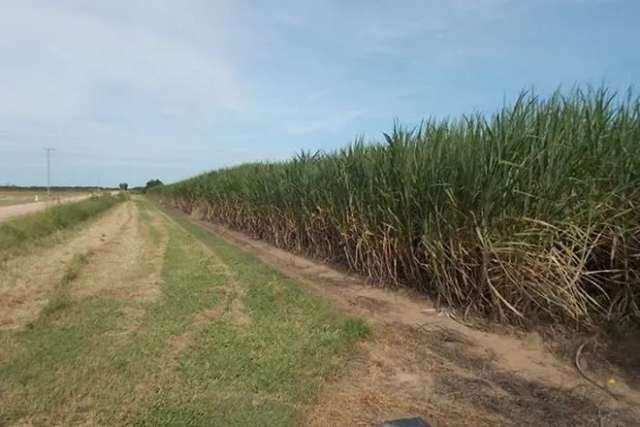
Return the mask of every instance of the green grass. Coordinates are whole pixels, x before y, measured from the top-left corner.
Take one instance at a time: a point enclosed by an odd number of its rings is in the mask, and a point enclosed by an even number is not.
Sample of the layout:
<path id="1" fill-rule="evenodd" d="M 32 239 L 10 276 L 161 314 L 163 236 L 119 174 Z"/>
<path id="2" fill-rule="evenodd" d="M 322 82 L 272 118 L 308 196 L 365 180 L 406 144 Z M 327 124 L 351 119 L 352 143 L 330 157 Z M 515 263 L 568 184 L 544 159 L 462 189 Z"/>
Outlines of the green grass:
<path id="1" fill-rule="evenodd" d="M 125 195 L 112 196 L 108 193 L 101 196 L 96 196 L 77 202 L 72 202 L 54 206 L 33 214 L 22 216 L 4 223 L 0 224 L 0 258 L 27 248 L 37 242 L 58 232 L 81 223 L 100 214 L 125 199 Z"/>
<path id="2" fill-rule="evenodd" d="M 154 209 L 146 200 L 139 197 L 133 197 L 134 203 L 135 203 L 142 221 L 149 227 L 150 236 L 154 244 L 159 244 L 161 239 L 160 231 L 152 223 L 152 210 Z"/>
<path id="3" fill-rule="evenodd" d="M 224 302 L 221 291 L 228 290 L 230 281 L 236 282 L 249 323 L 240 325 L 225 315 L 201 327 L 180 359 L 177 370 L 178 382 L 157 396 L 146 414 L 137 421 L 137 425 L 208 425 L 218 423 L 230 426 L 259 425 L 296 425 L 300 412 L 314 397 L 323 378 L 333 371 L 354 343 L 368 334 L 368 327 L 360 321 L 343 317 L 326 302 L 306 294 L 298 284 L 258 261 L 254 256 L 229 245 L 220 239 L 180 218 L 174 218 L 182 227 L 170 230 L 170 242 L 167 255 L 165 292 L 175 310 L 169 313 L 162 309 L 154 323 L 190 321 L 198 311 L 211 309 Z M 193 236 L 214 251 L 215 259 L 204 253 L 194 258 L 194 248 L 199 246 Z M 183 244 L 170 244 L 181 239 Z"/>
<path id="4" fill-rule="evenodd" d="M 380 143 L 365 144 L 361 138 L 346 148 L 330 153 L 302 154 L 287 162 L 248 164 L 207 173 L 175 184 L 154 189 L 153 193 L 169 199 L 186 212 L 198 211 L 208 219 L 268 240 L 280 247 L 335 262 L 379 281 L 413 287 L 431 294 L 444 304 L 459 307 L 507 322 L 528 325 L 543 321 L 555 321 L 582 327 L 640 322 L 640 100 L 630 92 L 626 98 L 603 89 L 557 93 L 546 100 L 529 93 L 492 115 L 474 114 L 457 119 L 427 120 L 413 131 L 398 126 Z"/>
<path id="5" fill-rule="evenodd" d="M 162 214 L 147 202 L 138 200 L 135 204 L 146 227 L 167 227 L 169 239 L 164 259 L 160 299 L 150 303 L 96 296 L 81 299 L 67 298 L 65 304 L 44 314 L 24 331 L 0 331 L 0 344 L 6 353 L 0 361 L 0 424 L 11 424 L 27 417 L 46 423 L 70 424 L 85 419 L 87 405 L 95 412 L 94 421 L 100 425 L 178 426 L 219 425 L 297 425 L 305 406 L 312 403 L 322 381 L 341 364 L 355 343 L 368 334 L 368 327 L 361 321 L 344 317 L 326 302 L 304 292 L 298 284 L 261 263 L 252 255 L 235 248 L 180 219 L 155 221 Z M 60 292 L 67 290 L 84 261 L 79 258 L 69 269 Z"/>

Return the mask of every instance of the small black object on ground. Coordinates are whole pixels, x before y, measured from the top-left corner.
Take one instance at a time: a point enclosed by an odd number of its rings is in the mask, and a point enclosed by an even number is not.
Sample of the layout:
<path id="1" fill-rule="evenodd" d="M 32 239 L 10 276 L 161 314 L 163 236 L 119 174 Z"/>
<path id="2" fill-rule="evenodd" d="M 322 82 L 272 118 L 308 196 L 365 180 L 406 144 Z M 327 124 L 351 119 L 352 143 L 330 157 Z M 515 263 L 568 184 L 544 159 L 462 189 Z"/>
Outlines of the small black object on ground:
<path id="1" fill-rule="evenodd" d="M 380 427 L 432 427 L 420 417 L 416 417 L 412 418 L 401 419 L 390 421 L 385 421 Z"/>

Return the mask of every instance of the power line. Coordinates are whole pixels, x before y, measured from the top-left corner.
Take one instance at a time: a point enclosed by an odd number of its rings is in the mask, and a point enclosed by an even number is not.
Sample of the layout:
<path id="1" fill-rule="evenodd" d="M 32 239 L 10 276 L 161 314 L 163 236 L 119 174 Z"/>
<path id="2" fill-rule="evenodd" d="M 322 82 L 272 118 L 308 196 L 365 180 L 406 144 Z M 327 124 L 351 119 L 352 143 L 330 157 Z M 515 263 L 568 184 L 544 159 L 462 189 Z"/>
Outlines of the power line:
<path id="1" fill-rule="evenodd" d="M 55 148 L 45 147 L 46 148 L 42 148 L 46 151 L 47 163 L 47 194 L 50 199 L 50 153 L 55 150 Z"/>

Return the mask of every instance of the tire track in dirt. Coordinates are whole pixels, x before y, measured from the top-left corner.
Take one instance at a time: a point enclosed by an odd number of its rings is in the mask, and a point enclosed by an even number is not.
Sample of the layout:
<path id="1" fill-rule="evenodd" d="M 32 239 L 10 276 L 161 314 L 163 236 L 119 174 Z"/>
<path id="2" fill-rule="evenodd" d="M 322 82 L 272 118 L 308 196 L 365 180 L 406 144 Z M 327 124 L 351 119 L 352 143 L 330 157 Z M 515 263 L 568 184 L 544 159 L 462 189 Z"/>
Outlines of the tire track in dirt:
<path id="1" fill-rule="evenodd" d="M 191 242 L 199 247 L 197 248 L 211 261 L 207 263 L 207 268 L 214 274 L 223 274 L 227 279 L 227 286 L 218 288 L 221 295 L 222 303 L 209 310 L 206 310 L 194 316 L 194 324 L 202 324 L 211 321 L 217 320 L 222 317 L 226 317 L 233 323 L 238 326 L 245 326 L 251 323 L 251 319 L 248 314 L 243 301 L 246 291 L 238 282 L 236 275 L 232 268 L 227 264 L 208 246 L 199 240 L 194 238 Z M 160 210 L 157 211 L 166 219 L 186 233 L 190 233 L 178 224 L 169 216 Z"/>
<path id="2" fill-rule="evenodd" d="M 245 297 L 246 291 L 238 282 L 236 274 L 231 267 L 227 264 L 208 246 L 199 240 L 194 238 L 194 244 L 198 245 L 199 249 L 205 254 L 211 262 L 208 263 L 208 267 L 211 273 L 224 275 L 227 279 L 226 286 L 215 289 L 221 293 L 221 302 L 211 309 L 203 311 L 195 315 L 193 320 L 194 324 L 199 325 L 222 318 L 225 318 L 235 325 L 242 327 L 251 324 L 251 318 L 247 313 L 247 309 L 243 301 Z"/>
<path id="3" fill-rule="evenodd" d="M 133 218 L 130 204 L 126 203 L 117 206 L 91 224 L 73 232 L 73 237 L 53 247 L 35 251 L 29 254 L 8 259 L 0 263 L 0 301 L 2 301 L 2 310 L 0 310 L 0 329 L 19 329 L 36 319 L 43 307 L 47 304 L 51 290 L 62 278 L 69 263 L 76 254 L 87 254 L 97 250 L 118 236 Z"/>

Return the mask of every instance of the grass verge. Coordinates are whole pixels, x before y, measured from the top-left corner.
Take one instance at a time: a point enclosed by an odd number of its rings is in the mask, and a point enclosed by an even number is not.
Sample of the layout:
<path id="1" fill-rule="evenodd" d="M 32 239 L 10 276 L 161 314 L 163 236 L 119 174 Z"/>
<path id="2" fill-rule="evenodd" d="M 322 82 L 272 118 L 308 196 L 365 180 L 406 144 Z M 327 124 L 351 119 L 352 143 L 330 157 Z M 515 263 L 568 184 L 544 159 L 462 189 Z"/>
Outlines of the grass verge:
<path id="1" fill-rule="evenodd" d="M 71 297 L 23 331 L 0 331 L 0 346 L 5 349 L 0 360 L 0 425 L 17 423 L 49 425 L 94 424 L 154 426 L 159 425 L 226 425 L 230 426 L 263 425 L 296 426 L 306 406 L 312 402 L 323 380 L 341 365 L 355 343 L 367 335 L 368 327 L 361 321 L 344 317 L 325 301 L 304 292 L 298 284 L 256 260 L 254 256 L 234 247 L 179 218 L 169 219 L 146 201 L 137 201 L 138 217 L 146 227 L 166 227 L 169 239 L 164 258 L 161 287 L 162 296 L 153 303 L 95 295 L 84 298 Z M 70 267 L 64 283 L 71 282 L 84 262 L 81 256 Z"/>
<path id="2" fill-rule="evenodd" d="M 51 207 L 43 211 L 17 218 L 4 223 L 0 224 L 0 259 L 23 249 L 36 241 L 54 234 L 60 231 L 85 221 L 105 211 L 116 204 L 125 200 L 126 196 L 122 195 L 114 196 L 108 193 L 103 195 L 72 203 L 67 203 Z"/>

